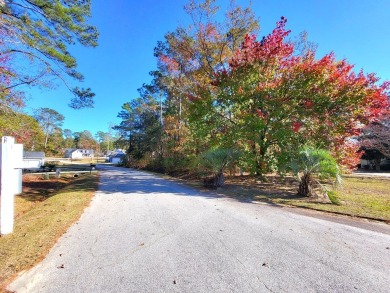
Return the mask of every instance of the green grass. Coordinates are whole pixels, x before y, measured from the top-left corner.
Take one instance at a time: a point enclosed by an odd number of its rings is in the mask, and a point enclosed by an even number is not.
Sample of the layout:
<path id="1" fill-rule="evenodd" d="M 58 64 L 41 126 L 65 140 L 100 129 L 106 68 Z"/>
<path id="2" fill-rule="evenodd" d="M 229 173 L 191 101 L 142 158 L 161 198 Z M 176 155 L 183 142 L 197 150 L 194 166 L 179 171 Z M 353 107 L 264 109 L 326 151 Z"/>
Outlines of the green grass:
<path id="1" fill-rule="evenodd" d="M 337 205 L 341 205 L 341 203 L 338 197 L 338 196 L 337 192 L 333 191 L 328 191 L 327 194 L 331 203 Z"/>
<path id="2" fill-rule="evenodd" d="M 302 199 L 284 200 L 283 202 L 291 205 L 338 213 L 349 215 L 381 220 L 390 221 L 390 179 L 358 178 L 345 178 L 341 187 L 339 187 L 333 195 L 333 199 L 337 201 L 338 204 L 329 204 L 312 202 Z"/>
<path id="3" fill-rule="evenodd" d="M 25 193 L 15 198 L 15 212 L 16 216 L 14 229 L 13 233 L 0 238 L 0 291 L 5 290 L 5 286 L 20 271 L 30 268 L 42 259 L 55 243 L 60 236 L 79 218 L 86 206 L 88 206 L 97 188 L 98 180 L 98 174 L 87 174 L 76 179 L 62 178 L 60 184 L 61 189 L 45 189 L 44 185 L 50 183 L 51 180 L 38 182 L 41 186 L 40 190 L 45 192 L 37 192 L 33 187 L 33 192 Z"/>

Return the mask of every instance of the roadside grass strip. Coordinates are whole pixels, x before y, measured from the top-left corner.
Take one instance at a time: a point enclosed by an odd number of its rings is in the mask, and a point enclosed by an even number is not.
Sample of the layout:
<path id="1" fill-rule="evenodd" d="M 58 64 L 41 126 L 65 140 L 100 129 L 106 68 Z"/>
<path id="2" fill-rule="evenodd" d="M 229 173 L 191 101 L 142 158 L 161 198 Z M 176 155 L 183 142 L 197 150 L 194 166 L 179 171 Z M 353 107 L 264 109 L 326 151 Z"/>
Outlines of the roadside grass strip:
<path id="1" fill-rule="evenodd" d="M 78 220 L 84 210 L 89 204 L 97 188 L 99 179 L 99 174 L 89 174 L 74 178 L 65 177 L 54 181 L 54 185 L 52 180 L 43 180 L 37 177 L 36 181 L 40 186 L 27 191 L 16 197 L 15 202 L 15 221 L 14 232 L 0 238 L 0 291 L 5 291 L 5 287 L 18 273 L 31 267 L 43 259 L 47 252 L 51 249 L 58 239 L 74 222 Z"/>
<path id="2" fill-rule="evenodd" d="M 390 179 L 358 178 L 350 178 L 348 177 L 343 179 L 343 183 L 334 193 L 338 204 L 332 204 L 311 202 L 306 200 L 283 200 L 283 203 L 290 204 L 296 206 L 331 212 L 353 216 L 384 221 L 390 224 Z"/>

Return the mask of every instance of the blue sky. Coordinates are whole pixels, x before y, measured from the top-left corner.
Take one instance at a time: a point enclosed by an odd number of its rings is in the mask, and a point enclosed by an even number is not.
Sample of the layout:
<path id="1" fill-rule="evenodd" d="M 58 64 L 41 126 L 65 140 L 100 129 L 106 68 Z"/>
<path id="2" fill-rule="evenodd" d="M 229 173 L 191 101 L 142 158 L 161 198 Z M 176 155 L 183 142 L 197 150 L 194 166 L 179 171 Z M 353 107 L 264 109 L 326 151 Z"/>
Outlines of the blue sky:
<path id="1" fill-rule="evenodd" d="M 123 104 L 138 96 L 137 88 L 150 81 L 149 72 L 156 68 L 156 60 L 153 54 L 153 50 L 159 40 L 163 40 L 165 34 L 180 25 L 187 23 L 188 19 L 182 8 L 188 0 L 164 0 L 160 1 L 150 0 L 139 1 L 129 0 L 93 0 L 93 15 L 90 22 L 97 27 L 100 33 L 99 46 L 93 49 L 76 46 L 70 50 L 78 60 L 78 69 L 86 76 L 82 87 L 91 87 L 96 94 L 94 109 L 72 110 L 67 105 L 71 97 L 69 91 L 59 83 L 55 89 L 31 89 L 26 93 L 29 98 L 26 109 L 27 113 L 38 107 L 48 107 L 54 109 L 65 116 L 63 128 L 70 128 L 73 132 L 87 130 L 94 134 L 98 131 L 108 131 L 110 123 L 116 124 L 121 121 L 116 117 Z M 309 40 L 318 45 L 317 57 L 325 54 L 334 51 L 338 59 L 347 59 L 358 70 L 363 69 L 366 73 L 375 72 L 383 80 L 390 80 L 390 26 L 388 22 L 390 18 L 390 0 L 384 0 L 320 0 L 252 0 L 252 7 L 260 22 L 261 29 L 259 38 L 270 33 L 282 15 L 288 19 L 287 28 L 292 31 L 291 36 L 296 36 L 303 31 L 307 31 Z M 247 5 L 249 1 L 237 0 L 238 5 Z M 217 0 L 220 6 L 226 5 L 227 1 Z"/>

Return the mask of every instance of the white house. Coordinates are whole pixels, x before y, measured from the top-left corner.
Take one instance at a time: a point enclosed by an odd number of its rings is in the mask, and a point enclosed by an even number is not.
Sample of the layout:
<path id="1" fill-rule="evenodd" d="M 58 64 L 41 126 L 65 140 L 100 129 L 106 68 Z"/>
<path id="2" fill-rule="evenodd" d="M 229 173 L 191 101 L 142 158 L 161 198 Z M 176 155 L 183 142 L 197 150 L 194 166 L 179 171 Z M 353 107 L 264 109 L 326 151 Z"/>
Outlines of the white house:
<path id="1" fill-rule="evenodd" d="M 88 158 L 94 157 L 94 152 L 93 150 L 79 149 L 66 149 L 64 155 L 65 158 L 77 159 Z"/>
<path id="2" fill-rule="evenodd" d="M 122 150 L 117 149 L 110 153 L 110 155 L 108 157 L 108 162 L 115 164 L 119 164 L 123 163 L 124 160 L 126 155 L 125 156 L 125 152 Z"/>
<path id="3" fill-rule="evenodd" d="M 45 153 L 43 152 L 38 152 L 24 151 L 23 153 L 24 169 L 33 169 L 42 167 L 45 163 Z"/>

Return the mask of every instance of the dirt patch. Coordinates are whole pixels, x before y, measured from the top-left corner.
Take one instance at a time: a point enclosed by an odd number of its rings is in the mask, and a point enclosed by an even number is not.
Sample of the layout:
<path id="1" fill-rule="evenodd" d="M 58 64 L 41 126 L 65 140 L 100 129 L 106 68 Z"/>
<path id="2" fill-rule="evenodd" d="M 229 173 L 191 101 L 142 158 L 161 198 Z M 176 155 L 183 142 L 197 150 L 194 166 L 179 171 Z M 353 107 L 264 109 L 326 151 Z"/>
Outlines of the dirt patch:
<path id="1" fill-rule="evenodd" d="M 316 197 L 309 198 L 298 195 L 297 194 L 299 184 L 297 178 L 293 176 L 286 176 L 282 177 L 276 174 L 269 174 L 262 177 L 246 175 L 242 176 L 225 176 L 225 185 L 215 191 L 218 195 L 230 197 L 247 202 L 252 201 L 273 202 L 271 203 L 281 202 L 279 203 L 289 200 L 299 200 L 313 202 L 328 203 L 329 199 L 325 197 L 322 191 L 319 188 L 316 193 Z M 203 190 L 210 190 L 203 186 L 202 185 L 202 179 L 186 174 L 182 174 L 174 177 L 183 180 L 183 181 Z"/>
<path id="2" fill-rule="evenodd" d="M 296 178 L 292 176 L 288 176 L 282 177 L 278 175 L 273 174 L 267 175 L 261 178 L 250 176 L 237 176 L 227 177 L 225 187 L 221 188 L 220 193 L 229 196 L 242 198 L 246 198 L 246 201 L 256 201 L 278 203 L 283 203 L 290 200 L 307 201 L 314 202 L 327 203 L 330 201 L 319 188 L 316 192 L 316 196 L 308 198 L 297 194 L 299 184 Z"/>
<path id="3" fill-rule="evenodd" d="M 19 218 L 27 212 L 34 208 L 42 202 L 55 195 L 59 191 L 64 188 L 76 179 L 75 178 L 66 176 L 59 178 L 53 176 L 48 179 L 43 179 L 45 178 L 41 175 L 28 174 L 23 176 L 22 181 L 22 194 L 17 195 L 15 198 L 15 219 Z"/>

